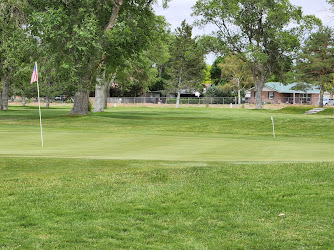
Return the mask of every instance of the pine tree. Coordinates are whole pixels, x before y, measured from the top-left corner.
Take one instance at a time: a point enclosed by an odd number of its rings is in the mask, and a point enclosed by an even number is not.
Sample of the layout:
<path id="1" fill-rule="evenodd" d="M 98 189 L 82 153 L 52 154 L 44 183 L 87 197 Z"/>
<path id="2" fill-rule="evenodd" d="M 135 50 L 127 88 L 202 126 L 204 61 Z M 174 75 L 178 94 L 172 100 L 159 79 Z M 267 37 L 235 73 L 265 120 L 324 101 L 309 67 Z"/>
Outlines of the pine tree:
<path id="1" fill-rule="evenodd" d="M 196 41 L 192 36 L 192 26 L 186 23 L 185 19 L 180 26 L 176 30 L 175 39 L 172 44 L 170 53 L 171 57 L 169 64 L 169 68 L 171 79 L 168 84 L 167 88 L 169 92 L 177 93 L 177 97 L 176 108 L 180 107 L 179 106 L 180 100 L 180 94 L 181 90 L 186 90 L 190 91 L 199 90 L 203 81 L 205 77 L 205 69 L 204 52 L 201 50 Z"/>
<path id="2" fill-rule="evenodd" d="M 319 106 L 322 107 L 323 105 L 323 94 L 326 89 L 329 85 L 333 85 L 334 61 L 334 32 L 332 28 L 326 27 L 321 27 L 318 31 L 310 35 L 310 36 L 306 41 L 302 51 L 299 56 L 296 67 L 296 75 L 297 79 L 319 86 L 320 91 L 320 95 Z"/>

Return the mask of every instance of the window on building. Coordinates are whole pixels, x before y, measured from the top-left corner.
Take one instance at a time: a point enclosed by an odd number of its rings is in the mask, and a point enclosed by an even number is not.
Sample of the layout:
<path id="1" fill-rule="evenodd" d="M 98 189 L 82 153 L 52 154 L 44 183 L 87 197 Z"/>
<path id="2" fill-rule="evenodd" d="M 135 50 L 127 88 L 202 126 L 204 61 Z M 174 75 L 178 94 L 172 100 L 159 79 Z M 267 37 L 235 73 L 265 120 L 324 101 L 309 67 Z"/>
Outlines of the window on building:
<path id="1" fill-rule="evenodd" d="M 256 96 L 256 91 L 254 91 L 254 99 Z"/>
<path id="2" fill-rule="evenodd" d="M 268 92 L 268 99 L 274 99 L 274 92 Z"/>
<path id="3" fill-rule="evenodd" d="M 310 103 L 311 101 L 311 94 L 305 94 L 307 93 L 303 94 L 300 94 L 300 101 L 303 103 Z"/>

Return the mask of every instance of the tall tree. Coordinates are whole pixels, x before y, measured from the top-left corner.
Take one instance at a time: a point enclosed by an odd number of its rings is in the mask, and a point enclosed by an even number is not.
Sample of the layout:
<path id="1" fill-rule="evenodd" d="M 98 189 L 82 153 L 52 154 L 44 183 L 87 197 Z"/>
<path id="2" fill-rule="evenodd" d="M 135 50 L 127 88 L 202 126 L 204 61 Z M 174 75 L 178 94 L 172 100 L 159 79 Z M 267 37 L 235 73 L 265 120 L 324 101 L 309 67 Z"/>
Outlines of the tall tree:
<path id="1" fill-rule="evenodd" d="M 1 106 L 1 110 L 7 110 L 8 108 L 9 88 L 16 70 L 20 65 L 23 58 L 24 45 L 27 41 L 27 38 L 23 29 L 23 26 L 26 22 L 25 17 L 23 10 L 24 5 L 24 1 L 16 0 L 4 0 L 0 2 L 0 67 L 1 91 L 0 96 Z"/>
<path id="2" fill-rule="evenodd" d="M 139 17 L 143 19 L 147 16 L 151 16 L 152 11 L 152 4 L 156 1 L 148 0 L 136 0 L 132 1 L 114 0 L 99 1 L 95 0 L 79 1 L 56 1 L 30 0 L 29 2 L 33 11 L 30 26 L 35 35 L 39 37 L 50 46 L 52 53 L 57 54 L 59 69 L 63 72 L 62 76 L 69 84 L 76 85 L 78 89 L 74 97 L 74 104 L 70 114 L 88 114 L 88 94 L 97 75 L 97 74 L 104 75 L 103 70 L 99 70 L 106 60 L 105 53 L 106 49 L 104 41 L 118 24 L 122 32 L 128 32 L 129 26 L 124 25 L 126 20 L 134 20 Z M 134 23 L 136 28 L 141 29 L 145 32 L 146 25 L 145 21 Z M 133 35 L 130 32 L 129 39 Z M 166 4 L 167 0 L 162 1 Z"/>
<path id="3" fill-rule="evenodd" d="M 167 87 L 169 92 L 177 93 L 176 109 L 179 107 L 181 90 L 195 90 L 200 88 L 205 77 L 205 73 L 204 70 L 206 66 L 204 60 L 204 54 L 203 50 L 199 47 L 196 41 L 192 36 L 192 26 L 186 23 L 185 19 L 180 26 L 176 30 L 175 39 L 171 48 L 169 66 L 170 74 L 171 78 Z"/>
<path id="4" fill-rule="evenodd" d="M 228 82 L 229 83 L 224 85 L 228 85 L 231 89 L 236 89 L 237 91 L 236 90 L 238 97 L 238 104 L 241 104 L 241 91 L 251 87 L 253 82 L 252 75 L 250 70 L 247 64 L 236 56 L 234 55 L 230 55 L 224 58 L 224 63 L 221 63 L 217 66 L 221 69 L 222 77 L 227 78 Z"/>
<path id="5" fill-rule="evenodd" d="M 283 69 L 286 61 L 289 57 L 290 53 L 294 51 L 299 45 L 297 29 L 291 25 L 293 21 L 300 24 L 300 28 L 305 27 L 306 22 L 302 23 L 303 20 L 312 20 L 315 18 L 309 17 L 303 19 L 301 8 L 291 5 L 288 0 L 198 0 L 193 8 L 193 14 L 202 18 L 198 21 L 198 25 L 214 24 L 218 29 L 214 36 L 230 51 L 237 55 L 242 60 L 247 63 L 252 72 L 256 91 L 256 108 L 262 108 L 262 90 L 267 79 L 273 74 L 277 73 Z"/>
<path id="6" fill-rule="evenodd" d="M 31 0 L 30 3 L 29 27 L 33 36 L 37 38 L 38 45 L 46 48 L 40 50 L 45 52 L 44 58 L 51 58 L 55 62 L 53 70 L 60 76 L 62 81 L 73 86 L 77 86 L 77 91 L 75 97 L 77 103 L 73 106 L 75 113 L 80 114 L 88 114 L 88 92 L 96 69 L 96 65 L 99 65 L 100 57 L 99 59 L 100 51 L 99 39 L 103 32 L 101 25 L 108 23 L 106 15 L 111 12 L 112 6 L 105 6 L 104 2 L 88 1 L 53 1 Z M 44 79 L 50 76 L 44 75 Z M 36 56 L 36 60 L 40 59 Z"/>
<path id="7" fill-rule="evenodd" d="M 332 28 L 326 27 L 320 27 L 318 31 L 310 35 L 307 39 L 303 47 L 301 52 L 298 57 L 296 66 L 295 71 L 297 80 L 303 81 L 319 86 L 320 95 L 319 106 L 322 107 L 323 105 L 323 95 L 325 90 L 332 90 L 334 86 L 333 87 L 334 65 L 334 32 Z"/>
<path id="8" fill-rule="evenodd" d="M 95 97 L 94 112 L 103 112 L 106 95 L 104 93 L 109 92 L 110 81 L 103 76 L 103 74 L 109 75 L 117 71 L 116 80 L 124 86 L 131 87 L 132 90 L 139 90 L 146 85 L 146 90 L 151 82 L 151 72 L 155 69 L 152 65 L 161 61 L 166 61 L 164 54 L 164 48 L 160 48 L 168 28 L 164 17 L 154 15 L 149 9 L 148 13 L 141 15 L 134 15 L 130 18 L 125 18 L 123 22 L 116 24 L 113 30 L 109 32 L 104 42 L 105 54 L 104 68 L 102 72 L 102 77 L 98 77 L 99 81 L 97 81 L 95 91 Z M 124 27 L 128 28 L 124 31 Z"/>

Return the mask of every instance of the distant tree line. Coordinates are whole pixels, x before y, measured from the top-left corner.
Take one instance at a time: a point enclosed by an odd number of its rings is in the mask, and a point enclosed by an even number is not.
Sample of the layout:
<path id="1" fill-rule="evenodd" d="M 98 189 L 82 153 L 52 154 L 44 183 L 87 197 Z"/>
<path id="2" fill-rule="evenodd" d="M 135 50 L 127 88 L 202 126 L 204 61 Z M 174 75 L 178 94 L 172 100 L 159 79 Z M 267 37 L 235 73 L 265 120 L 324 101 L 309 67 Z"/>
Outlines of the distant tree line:
<path id="1" fill-rule="evenodd" d="M 161 91 L 165 94 L 172 93 L 180 98 L 181 90 L 195 91 L 203 91 L 204 85 L 210 86 L 206 92 L 206 96 L 238 96 L 239 102 L 246 89 L 254 86 L 256 90 L 256 108 L 262 108 L 261 94 L 265 81 L 306 81 L 319 86 L 321 93 L 327 90 L 333 92 L 333 30 L 322 25 L 320 20 L 312 16 L 304 16 L 300 7 L 292 6 L 288 0 L 198 0 L 193 8 L 193 13 L 198 19 L 195 25 L 202 26 L 213 24 L 218 29 L 210 36 L 192 37 L 192 26 L 183 21 L 175 31 L 171 31 L 164 17 L 155 15 L 152 5 L 157 1 L 145 0 L 89 0 L 85 1 L 65 0 L 56 1 L 34 0 L 2 0 L 0 4 L 0 70 L 1 88 L 0 102 L 2 111 L 8 109 L 8 100 L 10 95 L 18 95 L 24 99 L 36 96 L 36 87 L 29 84 L 34 62 L 38 62 L 41 93 L 48 102 L 56 96 L 63 95 L 73 98 L 74 104 L 70 114 L 87 114 L 89 110 L 89 92 L 95 92 L 94 112 L 101 112 L 105 109 L 108 95 L 137 96 L 155 90 Z M 205 55 L 212 52 L 218 56 L 212 65 L 205 65 Z M 166 7 L 169 0 L 163 0 L 162 4 Z M 328 0 L 329 4 L 334 4 L 332 0 Z"/>

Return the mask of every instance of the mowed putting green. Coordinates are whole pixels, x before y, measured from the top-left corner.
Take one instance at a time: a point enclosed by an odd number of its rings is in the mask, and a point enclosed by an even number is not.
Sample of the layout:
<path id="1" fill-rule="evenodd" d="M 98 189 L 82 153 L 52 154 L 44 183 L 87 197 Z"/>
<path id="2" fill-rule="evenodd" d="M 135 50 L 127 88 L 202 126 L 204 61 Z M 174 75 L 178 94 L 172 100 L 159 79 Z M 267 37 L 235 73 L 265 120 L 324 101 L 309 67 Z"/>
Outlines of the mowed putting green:
<path id="1" fill-rule="evenodd" d="M 37 107 L 11 107 L 9 111 L 0 113 L 0 154 L 4 156 L 38 156 L 106 159 L 147 160 L 216 161 L 334 161 L 334 110 L 330 109 L 323 114 L 313 115 L 303 115 L 304 108 L 293 108 L 281 110 L 259 110 L 191 108 L 174 109 L 168 108 L 111 108 L 104 113 L 85 116 L 66 116 L 69 111 L 69 107 L 58 107 L 42 111 L 44 143 L 44 148 L 41 148 L 38 113 Z M 276 139 L 273 138 L 271 116 L 274 116 Z"/>
<path id="2" fill-rule="evenodd" d="M 41 149 L 38 111 L 37 107 L 10 107 L 9 111 L 0 112 L 0 249 L 7 249 L 249 249 L 332 249 L 334 245 L 334 202 L 333 198 L 334 188 L 334 108 L 315 115 L 305 115 L 306 107 L 295 107 L 278 110 L 261 110 L 194 108 L 173 109 L 164 107 L 148 108 L 111 108 L 103 113 L 84 116 L 68 116 L 70 106 L 42 109 L 45 147 Z M 271 117 L 274 117 L 277 138 L 273 139 Z"/>

